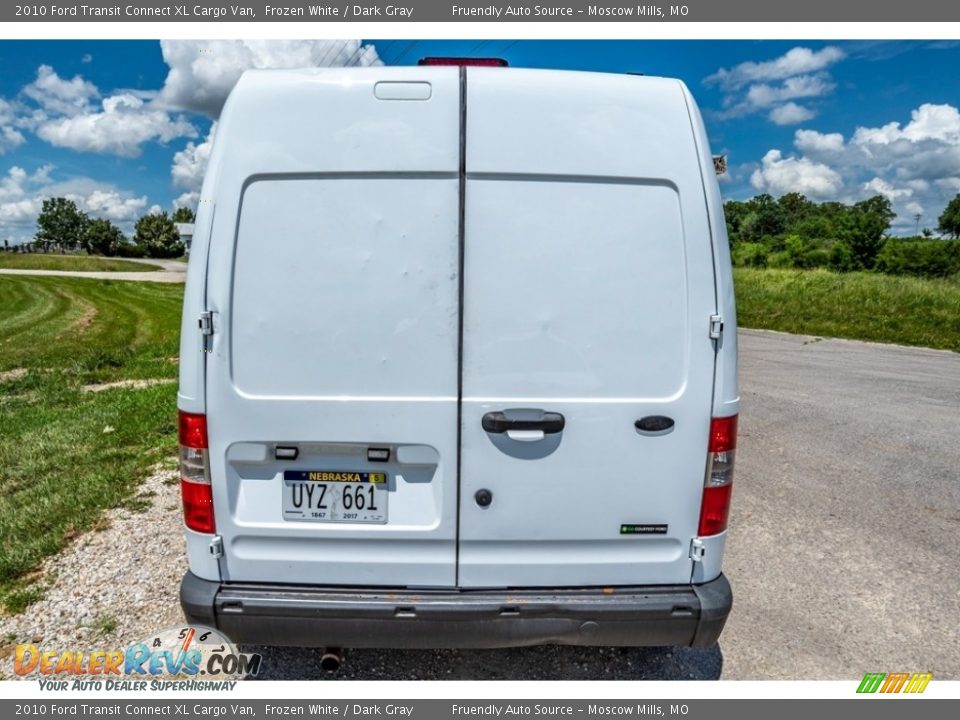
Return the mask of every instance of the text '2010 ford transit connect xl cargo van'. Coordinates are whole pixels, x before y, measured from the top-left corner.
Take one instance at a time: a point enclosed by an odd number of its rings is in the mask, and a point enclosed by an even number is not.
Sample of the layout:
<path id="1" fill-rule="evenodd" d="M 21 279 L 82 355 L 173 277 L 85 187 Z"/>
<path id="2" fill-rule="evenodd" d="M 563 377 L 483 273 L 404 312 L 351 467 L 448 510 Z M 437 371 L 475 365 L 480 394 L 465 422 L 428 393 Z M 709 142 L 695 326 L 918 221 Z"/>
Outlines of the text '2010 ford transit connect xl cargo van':
<path id="1" fill-rule="evenodd" d="M 678 80 L 622 75 L 477 67 L 424 66 L 246 72 L 222 112 L 199 205 L 184 305 L 179 398 L 182 488 L 190 569 L 180 589 L 188 620 L 218 628 L 237 642 L 336 647 L 489 647 L 551 643 L 599 645 L 710 645 L 717 639 L 731 606 L 731 589 L 721 572 L 737 430 L 736 330 L 730 259 L 718 185 L 701 117 L 686 87 Z"/>

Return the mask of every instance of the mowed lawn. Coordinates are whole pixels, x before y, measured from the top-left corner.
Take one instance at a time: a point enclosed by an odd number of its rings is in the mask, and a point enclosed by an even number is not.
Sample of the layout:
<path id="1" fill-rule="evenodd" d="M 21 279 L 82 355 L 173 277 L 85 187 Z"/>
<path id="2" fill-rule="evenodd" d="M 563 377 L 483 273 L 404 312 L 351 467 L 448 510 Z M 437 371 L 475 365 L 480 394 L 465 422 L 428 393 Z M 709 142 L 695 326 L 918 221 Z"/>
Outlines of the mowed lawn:
<path id="1" fill-rule="evenodd" d="M 0 252 L 0 269 L 20 269 L 66 271 L 110 271 L 143 272 L 160 270 L 160 266 L 120 259 L 83 255 L 71 255 L 32 253 L 20 253 Z"/>
<path id="2" fill-rule="evenodd" d="M 824 270 L 783 270 L 736 268 L 735 273 L 738 322 L 741 327 L 777 330 L 784 332 L 938 348 L 960 352 L 960 283 L 944 280 L 923 279 L 861 272 L 839 274 Z"/>
<path id="3" fill-rule="evenodd" d="M 39 595 L 48 579 L 36 573 L 43 558 L 58 551 L 73 536 L 95 526 L 104 509 L 122 504 L 137 505 L 137 485 L 158 461 L 173 458 L 176 446 L 175 385 L 182 289 L 179 285 L 65 278 L 0 275 L 0 603 L 7 612 L 17 612 Z M 134 379 L 169 380 L 142 388 L 116 387 L 89 393 L 86 386 Z"/>

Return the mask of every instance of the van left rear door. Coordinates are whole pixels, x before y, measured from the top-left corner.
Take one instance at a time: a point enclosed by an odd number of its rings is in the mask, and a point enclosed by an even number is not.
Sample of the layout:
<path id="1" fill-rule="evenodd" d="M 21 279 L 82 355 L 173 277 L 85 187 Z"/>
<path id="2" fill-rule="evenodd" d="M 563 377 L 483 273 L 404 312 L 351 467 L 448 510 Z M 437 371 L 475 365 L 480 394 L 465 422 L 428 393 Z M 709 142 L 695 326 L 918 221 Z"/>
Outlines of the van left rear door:
<path id="1" fill-rule="evenodd" d="M 208 426 L 217 533 L 223 540 L 222 575 L 228 581 L 377 586 L 451 586 L 455 584 L 458 334 L 459 79 L 456 69 L 372 68 L 344 73 L 309 72 L 261 79 L 255 93 L 237 94 L 218 129 L 234 152 L 224 155 L 208 274 L 208 307 L 217 316 L 207 363 Z"/>

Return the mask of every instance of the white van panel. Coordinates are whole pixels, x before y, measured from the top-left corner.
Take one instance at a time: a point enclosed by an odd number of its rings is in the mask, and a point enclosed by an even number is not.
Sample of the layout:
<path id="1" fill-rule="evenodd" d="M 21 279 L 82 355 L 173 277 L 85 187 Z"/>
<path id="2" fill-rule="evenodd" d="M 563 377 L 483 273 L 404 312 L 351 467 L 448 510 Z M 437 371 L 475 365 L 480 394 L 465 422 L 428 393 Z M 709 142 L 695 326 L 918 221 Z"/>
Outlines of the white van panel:
<path id="1" fill-rule="evenodd" d="M 693 570 L 688 548 L 696 532 L 705 466 L 715 355 L 708 327 L 716 302 L 710 234 L 698 156 L 681 85 L 673 80 L 519 70 L 507 73 L 471 68 L 467 75 L 466 199 L 459 585 L 469 587 L 629 585 L 689 583 Z M 560 412 L 566 421 L 562 432 L 536 437 L 485 432 L 481 423 L 486 412 Z M 651 415 L 668 416 L 675 424 L 668 432 L 645 434 L 635 429 L 635 421 Z M 475 500 L 479 489 L 493 493 L 487 507 Z M 636 534 L 623 532 L 624 525 L 658 528 Z"/>
<path id="2" fill-rule="evenodd" d="M 237 239 L 232 306 L 231 358 L 233 381 L 238 393 L 251 397 L 396 397 L 401 387 L 404 396 L 456 403 L 458 284 L 457 208 L 459 189 L 458 178 L 422 178 L 407 175 L 396 177 L 263 178 L 251 182 L 244 193 Z"/>
<path id="3" fill-rule="evenodd" d="M 319 70 L 245 73 L 225 108 L 213 152 L 218 164 L 217 209 L 212 235 L 206 301 L 216 319 L 206 364 L 208 425 L 217 532 L 223 537 L 222 577 L 228 581 L 384 586 L 453 586 L 456 572 L 457 490 L 459 76 L 456 69 L 372 68 L 349 73 Z M 383 472 L 388 475 L 388 524 L 331 523 L 284 520 L 282 509 L 285 470 Z M 411 102 L 378 99 L 375 85 L 386 82 L 429 83 L 430 99 Z M 378 463 L 367 458 L 368 447 L 390 449 L 390 462 Z M 296 460 L 276 460 L 276 445 L 298 447 Z M 250 450 L 265 445 L 265 459 Z"/>

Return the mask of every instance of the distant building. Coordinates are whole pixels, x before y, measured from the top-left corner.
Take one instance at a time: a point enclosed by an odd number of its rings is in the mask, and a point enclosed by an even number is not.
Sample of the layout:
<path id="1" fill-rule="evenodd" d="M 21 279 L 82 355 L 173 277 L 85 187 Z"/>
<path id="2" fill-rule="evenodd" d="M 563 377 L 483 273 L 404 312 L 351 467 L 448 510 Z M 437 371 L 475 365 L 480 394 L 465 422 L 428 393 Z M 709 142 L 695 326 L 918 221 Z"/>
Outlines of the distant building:
<path id="1" fill-rule="evenodd" d="M 185 249 L 185 254 L 189 255 L 191 247 L 194 229 L 194 223 L 175 223 L 175 226 L 179 234 L 181 242 L 183 242 Z"/>

